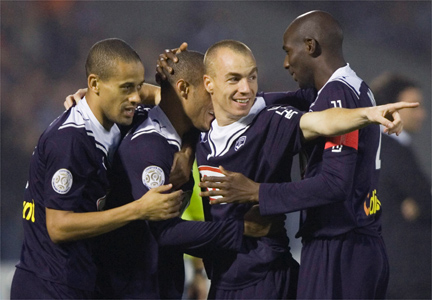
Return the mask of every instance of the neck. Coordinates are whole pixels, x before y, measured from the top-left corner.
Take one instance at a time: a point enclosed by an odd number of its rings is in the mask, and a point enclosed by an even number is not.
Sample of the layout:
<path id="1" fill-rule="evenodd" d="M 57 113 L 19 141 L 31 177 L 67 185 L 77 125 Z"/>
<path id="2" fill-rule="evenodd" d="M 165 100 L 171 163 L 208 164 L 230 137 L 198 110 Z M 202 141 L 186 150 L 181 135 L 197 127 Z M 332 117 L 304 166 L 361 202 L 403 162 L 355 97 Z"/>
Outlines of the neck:
<path id="1" fill-rule="evenodd" d="M 110 121 L 106 118 L 104 113 L 101 107 L 100 102 L 103 101 L 99 96 L 90 92 L 87 92 L 86 96 L 86 100 L 89 107 L 92 112 L 101 125 L 108 131 L 111 129 L 114 124 L 114 122 Z"/>
<path id="2" fill-rule="evenodd" d="M 181 99 L 179 99 L 177 95 L 162 93 L 161 94 L 161 100 L 159 106 L 165 114 L 169 120 L 180 137 L 181 137 L 193 127 L 190 121 L 187 117 L 181 104 Z"/>
<path id="3" fill-rule="evenodd" d="M 342 58 L 338 58 L 338 59 L 329 60 L 329 59 L 324 61 L 324 63 L 319 66 L 316 71 L 315 82 L 315 89 L 320 90 L 330 78 L 336 70 L 347 65 L 346 61 Z"/>

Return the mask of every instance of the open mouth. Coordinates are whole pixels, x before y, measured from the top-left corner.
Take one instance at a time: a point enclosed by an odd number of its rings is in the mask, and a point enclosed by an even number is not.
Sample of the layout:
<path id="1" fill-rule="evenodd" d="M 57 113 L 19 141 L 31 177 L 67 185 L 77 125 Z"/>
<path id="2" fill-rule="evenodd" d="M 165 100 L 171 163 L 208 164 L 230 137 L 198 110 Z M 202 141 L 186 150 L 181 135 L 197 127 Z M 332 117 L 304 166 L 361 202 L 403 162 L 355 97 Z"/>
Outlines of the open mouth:
<path id="1" fill-rule="evenodd" d="M 129 117 L 133 117 L 135 109 L 134 107 L 128 107 L 130 108 L 125 108 L 125 114 Z"/>
<path id="2" fill-rule="evenodd" d="M 250 98 L 246 99 L 233 99 L 234 101 L 238 103 L 245 104 L 249 102 L 250 100 Z"/>

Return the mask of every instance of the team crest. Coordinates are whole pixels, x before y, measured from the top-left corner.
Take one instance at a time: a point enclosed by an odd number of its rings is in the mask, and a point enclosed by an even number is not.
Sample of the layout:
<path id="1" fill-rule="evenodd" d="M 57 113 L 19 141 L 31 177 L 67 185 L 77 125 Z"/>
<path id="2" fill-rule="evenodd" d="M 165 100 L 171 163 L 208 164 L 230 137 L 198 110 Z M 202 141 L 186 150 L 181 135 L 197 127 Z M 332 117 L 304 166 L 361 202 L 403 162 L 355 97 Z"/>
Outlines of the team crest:
<path id="1" fill-rule="evenodd" d="M 66 169 L 60 169 L 53 175 L 52 180 L 52 187 L 56 192 L 60 194 L 64 194 L 68 193 L 72 186 L 73 181 L 73 177 L 70 171 Z"/>
<path id="2" fill-rule="evenodd" d="M 244 145 L 246 140 L 246 136 L 241 136 L 237 141 L 235 145 L 235 151 L 237 151 Z"/>
<path id="3" fill-rule="evenodd" d="M 142 176 L 142 181 L 145 186 L 150 189 L 158 187 L 162 185 L 165 181 L 165 176 L 163 171 L 160 167 L 156 166 L 149 166 L 143 171 Z"/>

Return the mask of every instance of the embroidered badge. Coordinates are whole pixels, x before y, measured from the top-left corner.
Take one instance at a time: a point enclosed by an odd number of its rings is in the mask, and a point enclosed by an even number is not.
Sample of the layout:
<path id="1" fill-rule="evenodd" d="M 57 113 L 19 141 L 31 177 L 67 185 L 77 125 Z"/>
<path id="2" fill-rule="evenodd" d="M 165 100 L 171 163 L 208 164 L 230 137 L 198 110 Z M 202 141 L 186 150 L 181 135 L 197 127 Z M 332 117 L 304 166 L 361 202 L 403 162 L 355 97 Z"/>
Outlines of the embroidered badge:
<path id="1" fill-rule="evenodd" d="M 235 145 L 235 151 L 238 151 L 240 147 L 241 148 L 244 145 L 246 140 L 246 136 L 241 136 L 237 141 Z"/>
<path id="2" fill-rule="evenodd" d="M 52 187 L 56 192 L 60 194 L 64 194 L 68 193 L 72 186 L 73 181 L 73 177 L 70 171 L 66 169 L 60 169 L 53 175 L 52 180 Z"/>
<path id="3" fill-rule="evenodd" d="M 142 176 L 142 181 L 145 186 L 150 189 L 155 188 L 162 185 L 165 181 L 165 176 L 163 171 L 160 167 L 156 166 L 149 166 L 143 171 Z"/>

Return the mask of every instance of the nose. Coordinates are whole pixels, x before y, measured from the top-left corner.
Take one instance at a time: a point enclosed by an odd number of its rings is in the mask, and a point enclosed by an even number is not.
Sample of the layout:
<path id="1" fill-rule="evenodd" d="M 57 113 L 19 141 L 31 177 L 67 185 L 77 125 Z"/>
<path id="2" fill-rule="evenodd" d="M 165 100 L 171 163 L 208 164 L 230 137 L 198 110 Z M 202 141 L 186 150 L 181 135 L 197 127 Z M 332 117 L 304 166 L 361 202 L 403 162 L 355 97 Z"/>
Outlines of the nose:
<path id="1" fill-rule="evenodd" d="M 250 90 L 250 85 L 247 79 L 248 78 L 244 78 L 239 81 L 239 92 L 245 94 L 250 93 L 251 89 Z"/>
<path id="2" fill-rule="evenodd" d="M 141 102 L 140 91 L 140 89 L 134 89 L 136 90 L 132 93 L 130 95 L 128 100 L 133 104 L 137 104 L 136 105 Z"/>
<path id="3" fill-rule="evenodd" d="M 283 67 L 286 69 L 288 69 L 290 65 L 289 66 L 289 62 L 288 55 L 286 55 L 283 63 Z"/>

